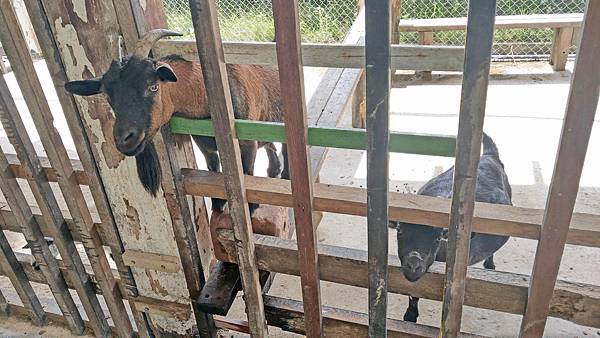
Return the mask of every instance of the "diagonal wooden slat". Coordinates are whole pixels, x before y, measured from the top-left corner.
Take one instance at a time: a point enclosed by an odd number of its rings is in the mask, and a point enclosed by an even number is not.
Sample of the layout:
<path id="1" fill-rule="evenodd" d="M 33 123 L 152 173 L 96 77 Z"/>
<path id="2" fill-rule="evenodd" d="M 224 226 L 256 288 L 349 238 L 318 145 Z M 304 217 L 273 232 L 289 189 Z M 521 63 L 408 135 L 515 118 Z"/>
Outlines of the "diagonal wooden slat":
<path id="1" fill-rule="evenodd" d="M 521 324 L 520 337 L 542 337 L 550 308 L 550 301 L 552 297 L 577 196 L 581 174 L 583 167 L 600 94 L 600 0 L 589 0 L 585 16 L 581 41 L 574 70 L 558 149 L 543 220 L 541 234 L 538 244 L 529 289 L 527 305 Z"/>
<path id="2" fill-rule="evenodd" d="M 9 169 L 9 163 L 4 153 L 0 151 L 0 188 L 21 228 L 23 234 L 28 243 L 35 258 L 49 285 L 53 295 L 71 330 L 75 334 L 81 334 L 84 329 L 82 318 L 68 290 L 65 280 L 53 255 L 50 250 L 38 223 L 31 211 L 27 201 L 14 175 Z M 13 100 L 8 87 L 3 76 L 0 76 L 0 119 L 9 138 L 13 140 L 14 144 L 20 145 L 16 150 L 23 153 L 25 147 L 30 147 L 28 151 L 35 152 L 31 143 L 20 139 L 11 127 L 12 121 L 11 116 L 19 113 Z M 31 169 L 28 165 L 25 169 L 29 177 L 34 177 Z"/>
<path id="3" fill-rule="evenodd" d="M 95 206 L 105 229 L 104 233 L 111 250 L 112 258 L 116 265 L 121 279 L 124 283 L 128 294 L 136 297 L 138 293 L 131 269 L 124 264 L 121 254 L 124 249 L 107 197 L 100 178 L 97 164 L 93 157 L 90 142 L 85 133 L 83 124 L 73 97 L 64 90 L 64 84 L 67 80 L 67 74 L 50 27 L 46 13 L 40 0 L 25 1 L 30 20 L 34 28 L 38 42 L 44 54 L 46 63 L 55 87 L 57 95 L 59 100 L 78 154 L 79 160 L 72 165 L 80 177 L 79 184 L 89 185 Z M 147 322 L 144 318 L 144 314 L 135 310 L 135 306 L 130 302 L 138 330 L 141 335 L 147 336 Z M 81 180 L 83 172 L 85 180 Z"/>
<path id="4" fill-rule="evenodd" d="M 445 291 L 442 312 L 441 333 L 443 337 L 456 337 L 460 331 L 465 288 L 465 281 L 469 257 L 470 242 L 475 202 L 475 195 L 483 129 L 491 56 L 496 8 L 496 0 L 478 0 L 469 2 L 469 11 L 462 92 L 456 150 L 455 168 L 448 238 Z"/>
<path id="5" fill-rule="evenodd" d="M 255 259 L 252 226 L 247 201 L 241 162 L 240 150 L 234 127 L 234 118 L 230 92 L 228 83 L 218 22 L 215 0 L 189 0 L 190 5 L 198 52 L 203 71 L 203 78 L 208 99 L 208 109 L 212 114 L 215 130 L 217 146 L 219 150 L 224 175 L 229 207 L 234 226 L 235 237 L 238 244 L 238 258 L 248 318 L 252 335 L 256 337 L 265 337 L 268 333 L 265 318 L 263 301 L 257 266 Z"/>
<path id="6" fill-rule="evenodd" d="M 367 158 L 367 206 L 369 285 L 369 337 L 387 337 L 387 330 L 388 230 L 388 221 L 389 125 L 389 102 L 391 74 L 390 67 L 391 1 L 365 0 L 365 10 L 366 102 Z"/>
<path id="7" fill-rule="evenodd" d="M 22 267 L 18 261 L 3 231 L 0 228 L 0 270 L 4 272 L 9 278 L 24 306 L 29 312 L 31 320 L 37 325 L 43 325 L 46 320 L 45 312 L 26 275 Z M 2 312 L 3 304 L 7 302 L 0 297 L 0 313 Z"/>
<path id="8" fill-rule="evenodd" d="M 8 316 L 9 312 L 9 305 L 6 300 L 1 290 L 0 291 L 0 316 Z"/>
<path id="9" fill-rule="evenodd" d="M 307 118 L 304 91 L 302 61 L 300 46 L 300 35 L 297 0 L 274 0 L 272 4 L 275 29 L 277 56 L 283 109 L 289 161 L 291 185 L 294 202 L 294 213 L 297 238 L 298 245 L 301 249 L 298 256 L 303 299 L 306 333 L 307 337 L 322 337 L 322 324 L 317 242 L 317 238 L 313 224 L 313 195 L 307 137 Z"/>
<path id="10" fill-rule="evenodd" d="M 51 164 L 57 172 L 58 183 L 67 206 L 82 236 L 82 242 L 98 283 L 103 291 L 104 298 L 117 329 L 119 336 L 128 338 L 134 334 L 123 302 L 123 298 L 113 276 L 97 229 L 94 224 L 84 196 L 78 183 L 70 160 L 59 133 L 53 124 L 53 116 L 45 96 L 32 61 L 29 55 L 27 44 L 21 30 L 15 13 L 9 1 L 0 1 L 0 26 L 11 29 L 0 28 L 0 36 L 4 46 L 8 48 L 7 55 L 12 66 L 18 83 L 25 99 L 33 120 Z M 16 127 L 23 124 L 19 115 L 10 117 L 15 121 L 13 125 L 15 133 L 21 134 L 26 130 Z M 70 243 L 66 243 L 67 247 L 75 247 L 71 235 Z M 27 135 L 21 135 L 21 139 L 25 139 Z"/>

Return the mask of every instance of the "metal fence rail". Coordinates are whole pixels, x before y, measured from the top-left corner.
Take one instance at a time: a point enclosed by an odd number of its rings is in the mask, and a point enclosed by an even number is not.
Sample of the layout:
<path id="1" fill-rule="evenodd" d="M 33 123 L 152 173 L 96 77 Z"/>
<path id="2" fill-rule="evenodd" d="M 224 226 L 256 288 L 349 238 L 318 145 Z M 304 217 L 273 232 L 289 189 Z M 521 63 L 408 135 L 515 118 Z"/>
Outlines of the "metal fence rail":
<path id="1" fill-rule="evenodd" d="M 324 43 L 341 42 L 348 31 L 357 13 L 357 0 L 299 0 L 301 36 L 304 42 L 319 42 Z M 217 0 L 222 38 L 226 41 L 272 41 L 275 36 L 270 0 Z M 550 55 L 554 33 L 552 29 L 502 29 L 495 32 L 493 54 L 499 56 L 523 56 L 538 57 Z M 571 13 L 582 13 L 585 7 L 585 0 L 498 0 L 498 15 L 556 14 Z M 402 19 L 424 19 L 458 17 L 466 17 L 468 8 L 468 0 L 403 0 L 402 5 Z M 170 28 L 183 32 L 186 38 L 192 38 L 191 20 L 187 0 L 164 0 L 165 10 Z M 466 31 L 435 32 L 433 43 L 440 45 L 465 45 Z M 418 37 L 416 33 L 401 33 L 401 43 L 417 43 Z"/>

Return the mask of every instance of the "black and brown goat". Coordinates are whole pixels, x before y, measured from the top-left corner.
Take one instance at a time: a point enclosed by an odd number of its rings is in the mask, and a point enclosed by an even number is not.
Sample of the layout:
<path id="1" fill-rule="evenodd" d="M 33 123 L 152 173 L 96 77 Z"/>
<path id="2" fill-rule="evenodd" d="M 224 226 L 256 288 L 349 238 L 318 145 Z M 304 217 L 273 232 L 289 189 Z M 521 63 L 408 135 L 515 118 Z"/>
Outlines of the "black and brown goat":
<path id="1" fill-rule="evenodd" d="M 446 247 L 447 229 L 438 228 L 421 224 L 414 224 L 399 222 L 391 222 L 391 226 L 397 229 L 398 255 L 401 261 L 403 274 L 409 282 L 416 282 L 425 274 L 434 261 L 446 262 Z M 507 205 L 512 205 L 512 190 L 496 145 L 492 139 L 484 133 L 483 138 L 483 151 L 478 167 L 475 201 L 480 202 Z M 497 235 L 478 233 L 472 233 L 469 255 L 469 265 L 484 261 L 484 267 L 488 269 L 495 269 L 493 255 L 508 241 L 509 237 Z M 450 169 L 427 182 L 419 191 L 418 195 L 447 198 L 451 198 L 453 189 L 454 166 Z M 410 297 L 409 306 L 404 316 L 405 321 L 416 322 L 418 315 L 418 298 Z"/>
<path id="2" fill-rule="evenodd" d="M 151 142 L 153 137 L 163 125 L 167 124 L 173 115 L 199 119 L 209 119 L 211 115 L 208 110 L 207 97 L 200 63 L 188 61 L 176 55 L 164 57 L 157 60 L 148 57 L 150 50 L 159 39 L 168 36 L 181 36 L 175 32 L 160 29 L 148 32 L 139 41 L 133 54 L 126 59 L 113 61 L 108 71 L 100 78 L 70 82 L 65 85 L 66 90 L 77 95 L 86 96 L 104 93 L 116 116 L 113 132 L 114 141 L 118 150 L 126 156 L 135 156 L 140 181 L 149 192 L 156 196 L 160 182 L 160 167 L 155 149 Z M 227 70 L 235 118 L 259 121 L 283 122 L 283 115 L 281 109 L 279 77 L 276 68 L 266 66 L 244 65 L 227 65 Z M 243 172 L 253 176 L 255 159 L 258 148 L 264 147 L 269 158 L 268 173 L 269 177 L 277 177 L 281 171 L 281 178 L 288 178 L 287 150 L 283 144 L 284 166 L 283 172 L 274 144 L 253 141 L 240 141 Z M 205 157 L 209 171 L 220 171 L 220 162 L 215 139 L 211 137 L 194 136 L 193 138 Z M 219 199 L 212 199 L 212 210 L 222 211 L 226 202 Z M 252 212 L 259 206 L 251 203 L 250 208 Z"/>

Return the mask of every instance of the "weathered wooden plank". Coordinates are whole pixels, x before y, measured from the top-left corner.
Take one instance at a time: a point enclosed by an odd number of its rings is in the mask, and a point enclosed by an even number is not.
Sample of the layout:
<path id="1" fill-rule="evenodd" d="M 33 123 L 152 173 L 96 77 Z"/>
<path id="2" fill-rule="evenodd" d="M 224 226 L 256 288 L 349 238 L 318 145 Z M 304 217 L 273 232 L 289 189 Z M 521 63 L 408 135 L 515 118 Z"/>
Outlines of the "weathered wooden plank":
<path id="1" fill-rule="evenodd" d="M 423 45 L 431 45 L 433 44 L 434 36 L 434 32 L 419 32 L 418 35 L 418 44 Z M 430 71 L 424 71 L 419 73 L 422 79 L 426 81 L 431 81 L 432 79 L 432 72 Z"/>
<path id="2" fill-rule="evenodd" d="M 550 299 L 556 292 L 555 284 L 574 209 L 581 175 L 600 93 L 600 49 L 600 1 L 588 1 L 582 36 L 574 71 L 552 178 L 544 215 L 542 229 L 536 252 L 526 309 L 522 320 L 520 337 L 542 337 L 551 304 Z"/>
<path id="3" fill-rule="evenodd" d="M 45 324 L 46 320 L 45 314 L 41 304 L 30 283 L 23 269 L 17 260 L 8 240 L 0 228 L 0 271 L 3 271 L 8 276 L 20 299 L 25 307 L 28 311 L 31 319 L 35 325 L 41 325 Z M 0 313 L 5 308 L 6 301 L 3 296 L 0 296 Z"/>
<path id="4" fill-rule="evenodd" d="M 368 316 L 363 313 L 325 306 L 323 308 L 323 331 L 325 337 L 368 337 Z M 265 308 L 268 324 L 299 334 L 306 334 L 304 317 L 302 308 L 303 304 L 299 301 L 271 296 L 265 296 Z M 392 337 L 429 337 L 433 338 L 437 337 L 438 329 L 434 327 L 397 320 L 391 319 L 387 319 L 387 336 Z M 468 334 L 464 334 L 460 337 L 476 337 L 476 336 Z"/>
<path id="5" fill-rule="evenodd" d="M 27 201 L 14 176 L 8 168 L 8 162 L 3 152 L 0 152 L 0 187 L 20 227 L 48 282 L 59 307 L 67 319 L 71 331 L 75 334 L 81 334 L 83 327 L 82 319 L 74 302 L 67 289 L 65 282 L 54 257 L 48 247 L 43 234 L 28 205 Z M 23 122 L 19 119 L 15 121 L 11 118 L 19 114 L 3 76 L 0 76 L 0 118 L 7 134 L 18 152 L 25 155 L 25 148 L 29 146 L 28 152 L 36 153 L 28 138 L 20 140 L 20 134 L 15 133 L 14 122 Z M 45 209 L 45 219 L 51 228 L 57 226 L 48 216 L 47 209 Z M 34 177 L 32 166 L 25 166 L 29 177 Z M 24 129 L 22 123 L 19 129 Z M 37 188 L 32 184 L 33 189 Z"/>
<path id="6" fill-rule="evenodd" d="M 423 70 L 446 71 L 462 71 L 464 52 L 464 47 L 442 46 L 393 45 L 391 49 L 391 68 L 395 70 Z M 346 44 L 308 44 L 302 44 L 303 65 L 307 67 L 352 68 L 364 68 L 365 56 L 364 45 Z M 225 63 L 244 64 L 275 65 L 277 61 L 275 44 L 270 42 L 224 42 Z M 196 50 L 193 41 L 185 40 L 159 41 L 155 48 L 158 56 L 164 56 L 172 54 L 177 54 L 191 60 L 197 60 Z"/>
<path id="7" fill-rule="evenodd" d="M 312 186 L 313 182 L 311 174 L 309 153 L 307 149 L 308 141 L 306 105 L 304 98 L 303 68 L 300 44 L 300 35 L 298 11 L 298 0 L 273 0 L 272 4 L 275 27 L 276 46 L 283 111 L 284 115 L 291 185 L 294 202 L 294 212 L 297 242 L 301 249 L 298 256 L 306 327 L 306 336 L 311 337 L 322 337 L 322 324 L 319 273 L 317 260 L 318 256 L 317 239 L 313 222 L 313 201 Z"/>
<path id="8" fill-rule="evenodd" d="M 524 311 L 527 300 L 528 283 L 530 278 L 526 275 L 469 267 L 466 282 L 465 305 L 480 308 L 521 315 Z M 550 300 L 551 316 L 564 319 L 585 326 L 600 327 L 600 287 L 587 284 L 559 281 Z M 325 281 L 365 288 L 368 286 L 368 260 L 366 251 L 326 245 L 320 245 L 319 250 L 320 278 Z M 434 263 L 426 274 L 416 283 L 409 282 L 404 278 L 401 268 L 401 262 L 395 254 L 388 257 L 389 267 L 389 292 L 442 301 L 444 292 L 444 263 Z M 297 247 L 295 241 L 260 235 L 255 235 L 257 262 L 260 269 L 298 276 Z M 225 229 L 220 233 L 219 238 L 229 254 L 229 261 L 235 261 L 233 236 Z"/>
<path id="9" fill-rule="evenodd" d="M 131 270 L 123 264 L 121 253 L 124 249 L 105 191 L 102 185 L 98 167 L 92 153 L 91 143 L 87 136 L 75 102 L 72 96 L 62 89 L 67 79 L 66 70 L 47 18 L 47 14 L 43 8 L 41 0 L 26 1 L 26 4 L 30 18 L 45 57 L 45 61 L 52 78 L 54 86 L 76 148 L 80 162 L 72 161 L 72 165 L 79 184 L 89 185 L 96 209 L 107 231 L 104 232 L 105 243 L 111 247 L 112 258 L 116 265 L 121 278 L 127 286 L 126 290 L 128 294 L 137 295 L 137 291 Z M 139 333 L 143 335 L 148 335 L 147 326 L 143 313 L 137 311 L 131 306 L 137 325 Z M 80 175 L 80 169 L 85 168 L 85 175 Z M 87 180 L 80 180 L 83 176 Z"/>
<path id="10" fill-rule="evenodd" d="M 395 133 L 390 134 L 389 152 L 395 152 L 450 157 L 454 156 L 456 144 L 453 136 L 432 135 L 409 133 Z M 308 127 L 308 144 L 312 146 L 365 150 L 367 143 L 367 136 L 364 130 L 357 129 L 314 127 Z M 243 140 L 255 140 L 267 142 L 287 142 L 283 124 L 270 122 L 260 122 L 245 120 L 235 120 L 235 128 L 238 139 Z M 171 131 L 175 133 L 209 136 L 215 136 L 214 126 L 212 120 L 187 119 L 174 116 L 171 120 Z"/>
<path id="11" fill-rule="evenodd" d="M 476 202 L 473 220 L 473 231 L 492 234 L 539 240 L 544 210 L 483 203 Z M 450 200 L 417 195 L 398 193 L 389 193 L 390 216 L 390 220 L 448 228 Z M 366 190 L 362 188 L 349 187 L 324 184 L 314 184 L 314 209 L 319 211 L 361 216 L 366 216 Z M 292 207 L 290 183 L 283 180 L 246 176 L 245 181 L 249 202 L 262 203 Z M 182 172 L 186 193 L 194 195 L 221 198 L 225 197 L 222 174 L 184 169 Z M 567 239 L 568 244 L 596 247 L 600 247 L 600 232 L 597 226 L 600 222 L 600 215 L 577 213 L 571 218 L 571 224 Z"/>
<path id="12" fill-rule="evenodd" d="M 19 233 L 22 232 L 20 224 L 11 210 L 9 206 L 5 203 L 0 202 L 0 225 L 3 229 Z M 67 210 L 61 210 L 68 228 L 76 242 L 82 242 L 82 236 L 74 221 L 71 217 Z M 39 226 L 42 232 L 46 234 L 50 233 L 50 227 L 46 224 L 39 208 L 34 205 L 33 201 L 29 201 L 29 207 Z M 92 217 L 95 221 L 94 226 L 99 232 L 102 243 L 106 246 L 110 246 L 113 245 L 105 234 L 105 225 L 98 222 L 98 216 L 93 213 Z"/>
<path id="13" fill-rule="evenodd" d="M 448 231 L 448 240 L 446 264 L 446 280 L 440 332 L 443 337 L 455 337 L 460 333 L 465 286 L 465 281 L 469 259 L 470 243 L 475 203 L 475 196 L 483 130 L 494 30 L 494 20 L 496 13 L 496 0 L 469 1 L 469 15 L 462 89 L 456 152 L 451 209 Z"/>
<path id="14" fill-rule="evenodd" d="M 8 316 L 9 314 L 9 305 L 6 300 L 1 290 L 0 291 L 0 316 Z"/>
<path id="15" fill-rule="evenodd" d="M 265 336 L 269 333 L 265 322 L 262 295 L 257 268 L 254 257 L 254 248 L 250 215 L 248 207 L 240 157 L 240 151 L 235 132 L 233 110 L 219 31 L 217 13 L 214 1 L 206 0 L 189 0 L 190 3 L 198 53 L 204 73 L 203 80 L 205 84 L 208 100 L 208 108 L 214 118 L 217 144 L 225 177 L 225 187 L 230 211 L 234 224 L 234 230 L 239 249 L 237 253 L 239 258 L 246 308 L 250 324 L 252 335 L 259 337 Z"/>
<path id="16" fill-rule="evenodd" d="M 126 158 L 115 148 L 112 133 L 114 114 L 104 98 L 98 96 L 84 98 L 78 97 L 74 99 L 77 105 L 73 118 L 67 118 L 67 122 L 74 121 L 82 124 L 83 128 L 71 128 L 71 130 L 85 130 L 85 135 L 89 140 L 90 150 L 87 154 L 93 158 L 103 184 L 97 186 L 103 187 L 118 231 L 110 231 L 121 238 L 123 245 L 123 249 L 144 251 L 170 255 L 179 255 L 166 200 L 162 198 L 155 198 L 146 192 L 137 179 L 136 163 L 133 158 Z M 63 86 L 65 80 L 80 80 L 102 75 L 108 68 L 111 62 L 118 57 L 117 43 L 120 30 L 113 2 L 108 1 L 85 6 L 85 11 L 73 0 L 57 1 L 41 0 L 53 41 L 56 45 L 56 58 L 61 62 L 64 69 L 64 77 L 54 77 L 58 93 L 65 94 Z M 187 304 L 191 302 L 182 271 L 175 276 L 142 269 L 130 268 L 135 281 L 136 291 L 142 296 Z M 191 332 L 194 321 L 182 322 L 174 318 L 148 314 L 152 331 L 148 334 L 176 334 L 185 335 Z M 162 141 L 158 134 L 154 139 L 155 144 Z M 72 101 L 71 95 L 65 95 Z M 160 189 L 158 195 L 162 196 Z"/>
<path id="17" fill-rule="evenodd" d="M 569 13 L 567 14 L 555 14 L 523 15 L 497 16 L 495 20 L 495 27 L 501 29 L 530 28 L 548 28 L 577 27 L 581 26 L 583 17 L 582 13 Z M 398 28 L 402 32 L 422 32 L 437 31 L 464 30 L 467 26 L 467 17 L 458 17 L 456 18 L 418 19 L 412 19 L 402 20 Z"/>
<path id="18" fill-rule="evenodd" d="M 368 232 L 369 326 L 368 332 L 370 337 L 387 337 L 387 294 L 388 266 L 387 262 L 388 252 L 388 226 L 389 144 L 389 100 L 391 81 L 390 61 L 391 9 L 391 1 L 366 0 L 365 5 L 365 44 L 366 56 L 365 61 L 366 89 L 367 179 L 367 226 Z"/>
<path id="19" fill-rule="evenodd" d="M 555 71 L 564 71 L 567 61 L 574 33 L 574 27 L 567 27 L 565 28 L 559 28 L 555 29 L 555 31 L 550 58 L 550 63 Z"/>
<path id="20" fill-rule="evenodd" d="M 8 49 L 7 55 L 10 61 L 18 83 L 24 97 L 45 150 L 52 165 L 57 172 L 58 183 L 67 206 L 82 236 L 82 242 L 88 258 L 94 270 L 98 283 L 103 289 L 104 298 L 111 315 L 116 323 L 117 333 L 122 337 L 131 337 L 133 332 L 123 301 L 123 297 L 116 285 L 97 230 L 93 221 L 84 196 L 74 175 L 74 171 L 58 130 L 53 125 L 53 116 L 32 62 L 27 44 L 20 29 L 16 15 L 9 1 L 1 1 L 0 6 L 0 26 L 12 28 L 10 29 L 0 29 L 0 33 L 3 43 Z M 22 133 L 26 130 L 16 127 L 14 133 Z M 13 119 L 19 119 L 19 116 L 12 116 Z M 28 138 L 26 134 L 20 138 Z M 73 242 L 69 246 L 75 247 Z M 15 126 L 23 124 L 19 122 Z"/>

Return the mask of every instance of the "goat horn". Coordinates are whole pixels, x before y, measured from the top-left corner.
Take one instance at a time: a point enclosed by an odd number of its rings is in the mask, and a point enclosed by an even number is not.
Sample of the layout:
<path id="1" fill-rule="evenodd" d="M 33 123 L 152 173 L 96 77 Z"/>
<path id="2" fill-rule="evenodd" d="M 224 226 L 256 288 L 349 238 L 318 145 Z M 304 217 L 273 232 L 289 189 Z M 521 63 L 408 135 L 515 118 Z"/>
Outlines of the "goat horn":
<path id="1" fill-rule="evenodd" d="M 164 37 L 171 36 L 182 36 L 182 34 L 177 32 L 165 29 L 155 29 L 150 31 L 149 31 L 140 38 L 137 43 L 133 55 L 142 58 L 146 58 L 149 54 L 152 48 L 156 42 L 160 39 Z"/>

